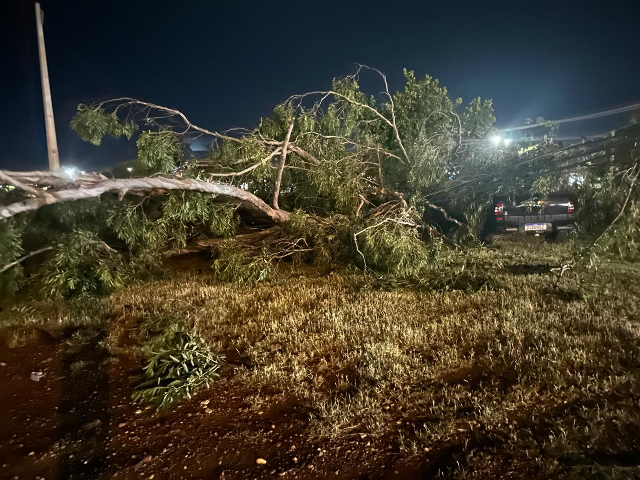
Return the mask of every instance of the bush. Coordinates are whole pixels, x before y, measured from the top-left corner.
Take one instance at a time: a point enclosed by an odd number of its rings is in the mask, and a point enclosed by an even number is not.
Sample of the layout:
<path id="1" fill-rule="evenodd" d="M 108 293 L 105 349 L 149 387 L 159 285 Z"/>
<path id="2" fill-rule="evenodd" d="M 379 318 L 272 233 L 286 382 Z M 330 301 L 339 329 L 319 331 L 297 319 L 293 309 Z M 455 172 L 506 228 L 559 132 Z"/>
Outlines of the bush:
<path id="1" fill-rule="evenodd" d="M 208 387 L 214 378 L 218 377 L 218 372 L 225 356 L 214 353 L 200 336 L 182 324 L 178 323 L 172 325 L 161 335 L 147 343 L 143 348 L 146 363 L 143 370 L 143 375 L 132 397 L 135 402 L 142 403 L 154 406 L 158 409 L 165 409 L 184 398 L 190 398 L 198 389 Z"/>
<path id="2" fill-rule="evenodd" d="M 118 288 L 133 282 L 140 265 L 136 262 L 126 263 L 123 256 L 104 243 L 95 233 L 82 230 L 78 230 L 69 235 L 65 235 L 59 243 L 55 255 L 45 264 L 41 290 L 44 296 L 51 298 L 65 298 L 78 295 L 97 294 L 106 294 Z"/>

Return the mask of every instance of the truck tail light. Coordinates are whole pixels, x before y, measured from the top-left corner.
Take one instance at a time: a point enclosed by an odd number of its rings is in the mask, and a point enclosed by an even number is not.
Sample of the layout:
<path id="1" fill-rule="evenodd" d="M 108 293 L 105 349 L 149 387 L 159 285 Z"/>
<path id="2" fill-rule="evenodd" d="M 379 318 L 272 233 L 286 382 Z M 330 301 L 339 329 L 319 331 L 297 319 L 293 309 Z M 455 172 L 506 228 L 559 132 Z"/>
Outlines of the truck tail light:
<path id="1" fill-rule="evenodd" d="M 496 220 L 503 220 L 504 206 L 503 202 L 499 202 L 495 204 L 494 215 L 496 216 Z"/>
<path id="2" fill-rule="evenodd" d="M 567 213 L 574 213 L 574 204 L 570 201 L 568 202 Z"/>

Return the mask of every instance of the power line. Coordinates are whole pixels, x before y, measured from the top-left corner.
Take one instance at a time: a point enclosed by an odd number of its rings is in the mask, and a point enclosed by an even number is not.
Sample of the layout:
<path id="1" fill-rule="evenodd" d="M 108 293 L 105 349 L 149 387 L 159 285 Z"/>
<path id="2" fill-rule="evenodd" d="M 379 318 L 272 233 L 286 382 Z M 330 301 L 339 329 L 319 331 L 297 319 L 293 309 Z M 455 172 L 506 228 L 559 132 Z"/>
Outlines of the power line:
<path id="1" fill-rule="evenodd" d="M 547 121 L 554 124 L 561 124 L 598 118 L 623 113 L 640 109 L 640 103 L 636 103 L 625 106 L 594 113 L 557 120 Z M 540 123 L 511 128 L 506 128 L 497 131 L 500 132 L 519 131 L 543 126 L 547 126 L 547 122 L 543 123 Z"/>

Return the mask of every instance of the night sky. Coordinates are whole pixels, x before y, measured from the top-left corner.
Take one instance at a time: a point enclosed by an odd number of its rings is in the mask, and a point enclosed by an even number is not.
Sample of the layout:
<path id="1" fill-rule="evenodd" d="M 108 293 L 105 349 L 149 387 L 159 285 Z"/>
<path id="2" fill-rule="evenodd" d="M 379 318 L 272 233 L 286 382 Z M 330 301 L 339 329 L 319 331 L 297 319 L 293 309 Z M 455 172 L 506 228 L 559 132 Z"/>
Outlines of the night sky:
<path id="1" fill-rule="evenodd" d="M 180 109 L 196 123 L 212 129 L 255 125 L 272 107 L 294 93 L 328 88 L 333 77 L 352 73 L 357 62 L 374 66 L 388 74 L 392 89 L 402 88 L 402 67 L 435 77 L 448 87 L 453 97 L 462 96 L 465 102 L 476 96 L 493 98 L 499 127 L 520 125 L 525 117 L 561 118 L 640 102 L 640 1 L 469 1 L 356 1 L 327 2 L 310 0 L 291 2 L 189 0 L 65 1 L 42 0 L 49 68 L 61 163 L 90 170 L 133 158 L 134 150 L 128 142 L 106 141 L 100 148 L 79 141 L 68 125 L 78 103 L 87 103 L 116 96 L 131 96 Z M 0 168 L 21 169 L 47 168 L 47 159 L 33 1 L 3 0 L 1 4 L 2 66 L 1 85 Z M 614 118 L 562 128 L 562 133 L 592 133 L 632 119 L 631 113 Z"/>

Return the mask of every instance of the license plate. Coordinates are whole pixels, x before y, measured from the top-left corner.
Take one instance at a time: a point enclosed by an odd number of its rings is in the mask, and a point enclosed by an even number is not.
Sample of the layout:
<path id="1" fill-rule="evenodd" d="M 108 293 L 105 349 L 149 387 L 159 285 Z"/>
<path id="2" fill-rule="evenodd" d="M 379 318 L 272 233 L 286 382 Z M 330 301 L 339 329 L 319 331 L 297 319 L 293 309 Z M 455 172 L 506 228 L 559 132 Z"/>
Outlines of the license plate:
<path id="1" fill-rule="evenodd" d="M 547 224 L 545 223 L 527 223 L 529 224 L 525 224 L 524 229 L 526 231 L 543 231 L 547 230 Z"/>

